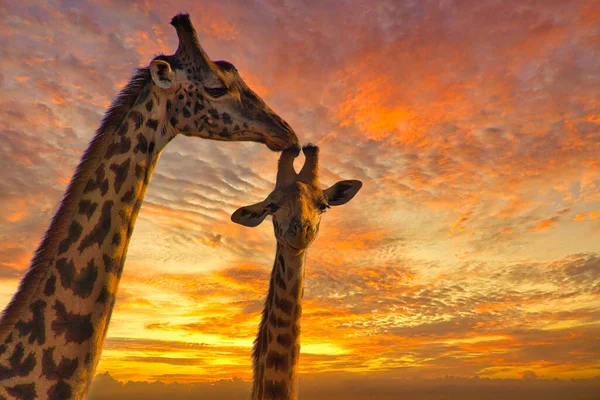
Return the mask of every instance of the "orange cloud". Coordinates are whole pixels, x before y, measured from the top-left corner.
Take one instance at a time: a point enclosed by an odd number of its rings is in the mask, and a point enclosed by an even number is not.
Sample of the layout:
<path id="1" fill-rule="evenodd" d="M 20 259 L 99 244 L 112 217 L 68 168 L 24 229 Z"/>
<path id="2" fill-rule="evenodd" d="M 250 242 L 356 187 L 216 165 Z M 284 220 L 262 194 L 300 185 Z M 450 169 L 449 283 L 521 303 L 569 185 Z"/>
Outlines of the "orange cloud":
<path id="1" fill-rule="evenodd" d="M 589 211 L 591 212 L 583 213 L 579 213 L 574 216 L 573 221 L 594 220 L 600 218 L 600 211 Z"/>
<path id="2" fill-rule="evenodd" d="M 559 218 L 557 217 L 554 217 L 540 221 L 534 226 L 530 228 L 531 230 L 539 232 L 547 229 L 554 225 L 558 222 Z"/>

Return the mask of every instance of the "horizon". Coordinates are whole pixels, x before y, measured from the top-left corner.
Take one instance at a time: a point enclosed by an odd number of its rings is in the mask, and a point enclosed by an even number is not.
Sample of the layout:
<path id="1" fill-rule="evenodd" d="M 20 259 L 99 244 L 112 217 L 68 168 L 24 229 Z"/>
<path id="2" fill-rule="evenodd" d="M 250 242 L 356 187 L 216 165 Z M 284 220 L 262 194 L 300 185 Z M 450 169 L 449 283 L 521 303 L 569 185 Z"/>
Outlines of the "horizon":
<path id="1" fill-rule="evenodd" d="M 377 398 L 383 400 L 397 399 L 398 390 L 415 400 L 452 399 L 480 399 L 483 393 L 488 400 L 510 398 L 514 400 L 527 400 L 533 398 L 543 398 L 547 400 L 567 398 L 571 400 L 596 400 L 600 391 L 600 377 L 580 379 L 561 380 L 557 378 L 547 379 L 539 379 L 531 376 L 517 379 L 480 378 L 476 376 L 467 378 L 449 376 L 442 378 L 423 378 L 387 379 L 362 376 L 358 377 L 348 374 L 339 374 L 335 378 L 314 376 L 310 377 L 300 376 L 299 382 L 300 396 L 318 400 L 323 400 L 338 396 L 351 400 L 357 400 Z M 90 389 L 88 400 L 129 400 L 142 399 L 149 400 L 163 398 L 167 395 L 176 395 L 182 399 L 192 398 L 200 400 L 217 399 L 227 400 L 240 398 L 250 392 L 251 382 L 237 377 L 210 382 L 200 382 L 183 384 L 175 382 L 171 383 L 139 381 L 120 382 L 111 377 L 109 372 L 97 375 Z"/>
<path id="2" fill-rule="evenodd" d="M 324 188 L 342 179 L 361 179 L 363 188 L 351 202 L 324 213 L 319 236 L 307 253 L 299 376 L 314 379 L 307 391 L 336 374 L 355 376 L 367 388 L 371 379 L 442 379 L 447 375 L 536 382 L 580 380 L 595 385 L 600 377 L 600 187 L 600 3 L 586 0 L 545 2 L 427 0 L 420 2 L 383 1 L 367 6 L 357 1 L 332 2 L 224 1 L 122 2 L 114 0 L 48 3 L 26 0 L 0 4 L 0 89 L 0 169 L 8 171 L 0 181 L 0 302 L 2 309 L 12 297 L 104 112 L 139 67 L 146 67 L 155 55 L 175 53 L 178 38 L 169 20 L 180 11 L 189 13 L 203 48 L 212 60 L 230 60 L 251 88 L 296 131 L 301 144 L 311 142 L 320 146 L 320 179 Z M 134 229 L 97 375 L 108 373 L 117 381 L 200 383 L 252 379 L 251 351 L 273 264 L 275 241 L 270 220 L 253 230 L 232 223 L 229 217 L 236 208 L 261 201 L 273 189 L 278 154 L 257 143 L 229 143 L 178 136 L 161 155 Z"/>

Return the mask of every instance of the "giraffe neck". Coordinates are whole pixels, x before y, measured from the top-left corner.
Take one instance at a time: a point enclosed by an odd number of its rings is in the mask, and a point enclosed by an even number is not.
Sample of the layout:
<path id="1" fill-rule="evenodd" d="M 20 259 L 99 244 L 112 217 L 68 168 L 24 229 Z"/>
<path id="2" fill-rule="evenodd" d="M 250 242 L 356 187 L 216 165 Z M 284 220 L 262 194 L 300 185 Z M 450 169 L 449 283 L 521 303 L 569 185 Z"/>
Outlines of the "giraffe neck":
<path id="1" fill-rule="evenodd" d="M 253 359 L 254 363 L 252 399 L 257 400 L 267 399 L 276 400 L 288 400 L 297 399 L 296 369 L 300 350 L 300 320 L 302 311 L 301 302 L 303 295 L 305 252 L 293 253 L 285 246 L 278 243 L 275 260 L 271 276 L 268 293 L 253 351 Z"/>
<path id="2" fill-rule="evenodd" d="M 72 179 L 66 194 L 17 292 L 0 321 L 0 398 L 37 399 L 83 399 L 98 362 L 114 304 L 130 237 L 149 181 L 161 150 L 170 139 L 164 126 L 166 103 L 162 93 L 153 91 L 148 71 L 141 71 L 138 81 L 132 81 L 109 110 L 96 136 L 85 153 Z"/>

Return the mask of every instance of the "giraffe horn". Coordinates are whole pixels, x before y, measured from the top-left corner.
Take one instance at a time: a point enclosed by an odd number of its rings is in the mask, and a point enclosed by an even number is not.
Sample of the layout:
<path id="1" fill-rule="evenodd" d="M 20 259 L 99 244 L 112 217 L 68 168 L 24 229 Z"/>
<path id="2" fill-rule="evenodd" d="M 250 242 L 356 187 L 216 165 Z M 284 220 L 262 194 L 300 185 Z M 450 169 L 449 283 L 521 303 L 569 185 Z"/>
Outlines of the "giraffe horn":
<path id="1" fill-rule="evenodd" d="M 318 187 L 318 166 L 319 148 L 313 144 L 309 143 L 304 145 L 302 149 L 306 159 L 304 164 L 298 176 L 299 180 L 305 183 L 315 183 Z"/>
<path id="2" fill-rule="evenodd" d="M 200 45 L 197 35 L 188 13 L 184 14 L 178 14 L 172 18 L 171 25 L 175 27 L 179 41 L 178 47 L 175 56 L 184 54 L 193 55 L 195 59 L 199 56 L 207 65 L 212 62 Z"/>
<path id="3" fill-rule="evenodd" d="M 293 163 L 295 158 L 299 155 L 300 149 L 298 145 L 293 145 L 283 150 L 279 159 L 277 176 L 276 181 L 276 187 L 281 187 L 286 186 L 292 183 L 296 179 L 297 175 L 294 169 Z"/>

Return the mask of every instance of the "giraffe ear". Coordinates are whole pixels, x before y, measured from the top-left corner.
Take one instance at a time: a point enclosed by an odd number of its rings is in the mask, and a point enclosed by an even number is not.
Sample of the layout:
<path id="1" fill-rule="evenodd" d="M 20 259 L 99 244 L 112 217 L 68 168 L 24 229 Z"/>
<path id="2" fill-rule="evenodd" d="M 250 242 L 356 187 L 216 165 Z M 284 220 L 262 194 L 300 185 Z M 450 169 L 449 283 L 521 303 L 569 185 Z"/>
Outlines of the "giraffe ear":
<path id="1" fill-rule="evenodd" d="M 352 199 L 362 187 L 362 182 L 358 180 L 343 180 L 345 181 L 340 181 L 331 187 L 323 191 L 328 200 L 329 205 L 334 206 L 342 205 L 346 203 Z"/>
<path id="2" fill-rule="evenodd" d="M 151 62 L 150 66 L 150 70 L 153 82 L 159 87 L 163 89 L 168 89 L 172 87 L 174 79 L 174 74 L 169 63 L 163 60 L 156 60 L 156 59 Z"/>
<path id="3" fill-rule="evenodd" d="M 252 205 L 240 208 L 233 213 L 231 217 L 231 220 L 236 223 L 249 227 L 255 227 L 261 224 L 266 217 L 269 213 L 269 209 L 267 206 L 267 200 Z"/>

